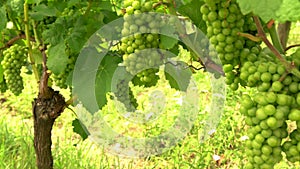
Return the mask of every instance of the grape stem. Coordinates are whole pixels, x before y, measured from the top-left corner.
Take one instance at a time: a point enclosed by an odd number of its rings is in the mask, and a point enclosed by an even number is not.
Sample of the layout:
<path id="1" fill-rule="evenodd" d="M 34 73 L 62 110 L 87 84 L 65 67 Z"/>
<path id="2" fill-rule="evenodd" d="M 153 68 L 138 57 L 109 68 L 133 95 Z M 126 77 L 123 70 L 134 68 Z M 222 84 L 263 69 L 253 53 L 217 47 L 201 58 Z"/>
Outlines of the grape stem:
<path id="1" fill-rule="evenodd" d="M 258 37 L 259 35 L 262 39 L 262 40 L 266 45 L 275 55 L 283 65 L 284 65 L 288 72 L 292 73 L 293 74 L 299 78 L 300 78 L 300 73 L 298 69 L 294 66 L 285 60 L 280 53 L 271 43 L 267 38 L 262 26 L 262 25 L 258 16 L 253 16 L 257 29 L 258 33 Z"/>
<path id="2" fill-rule="evenodd" d="M 237 32 L 239 33 L 236 35 L 250 39 L 252 41 L 256 42 L 260 42 L 261 40 L 261 38 L 254 36 L 248 33 Z"/>
<path id="3" fill-rule="evenodd" d="M 32 68 L 34 74 L 37 81 L 38 83 L 40 79 L 39 77 L 39 74 L 37 68 L 35 64 L 34 59 L 32 52 L 30 37 L 29 24 L 28 5 L 27 1 L 25 1 L 24 6 L 24 18 L 25 32 L 26 40 L 26 44 L 28 48 L 28 53 Z"/>
<path id="4" fill-rule="evenodd" d="M 278 33 L 276 29 L 275 24 L 272 24 L 272 25 L 269 29 L 270 36 L 272 40 L 272 42 L 274 46 L 280 53 L 284 53 L 284 50 L 280 40 L 279 37 Z"/>
<path id="5" fill-rule="evenodd" d="M 281 76 L 278 81 L 281 82 L 284 80 L 289 73 L 288 72 L 284 72 Z"/>
<path id="6" fill-rule="evenodd" d="M 291 45 L 286 48 L 285 51 L 287 51 L 292 48 L 296 47 L 300 47 L 300 44 L 293 44 L 295 45 Z"/>
<path id="7" fill-rule="evenodd" d="M 33 29 L 35 40 L 38 46 L 40 45 L 40 41 L 38 37 L 36 26 L 35 22 L 33 20 L 32 23 Z"/>
<path id="8" fill-rule="evenodd" d="M 17 41 L 21 39 L 26 39 L 26 35 L 25 34 L 21 34 L 11 39 L 2 47 L 0 47 L 0 50 L 2 50 L 10 47 L 11 46 Z M 31 41 L 35 42 L 35 39 L 31 37 L 30 40 Z"/>

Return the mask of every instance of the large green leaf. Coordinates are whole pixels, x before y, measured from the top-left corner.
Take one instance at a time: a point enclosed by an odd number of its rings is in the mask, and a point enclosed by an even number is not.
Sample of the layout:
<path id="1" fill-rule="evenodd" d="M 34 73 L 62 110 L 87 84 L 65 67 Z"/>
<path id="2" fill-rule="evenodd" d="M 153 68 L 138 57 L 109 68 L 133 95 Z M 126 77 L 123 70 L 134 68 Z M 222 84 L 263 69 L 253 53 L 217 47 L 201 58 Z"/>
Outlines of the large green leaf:
<path id="1" fill-rule="evenodd" d="M 38 5 L 34 7 L 33 8 L 33 12 L 30 13 L 31 18 L 35 19 L 36 20 L 41 20 L 44 18 L 42 17 L 49 16 L 56 16 L 57 10 L 56 8 L 51 6 L 46 6 L 45 4 L 41 4 L 39 5 Z"/>
<path id="2" fill-rule="evenodd" d="M 57 74 L 61 73 L 65 69 L 68 62 L 68 57 L 65 52 L 65 45 L 63 41 L 58 44 L 54 46 L 51 46 L 48 50 L 48 56 L 47 65 L 49 69 L 50 70 L 55 74 Z"/>
<path id="3" fill-rule="evenodd" d="M 270 19 L 274 19 L 275 17 L 276 10 L 278 10 L 282 2 L 282 0 L 254 0 L 250 2 L 249 1 L 241 0 L 237 0 L 237 3 L 238 1 L 240 7 L 243 14 L 247 14 L 251 12 L 255 13 L 254 14 L 259 16 L 264 22 L 268 22 Z"/>
<path id="4" fill-rule="evenodd" d="M 181 61 L 177 61 L 175 62 L 171 62 L 166 64 L 165 67 L 165 76 L 167 80 L 168 80 L 171 87 L 177 90 L 184 91 L 186 91 L 189 85 L 191 79 L 192 73 L 186 63 Z"/>
<path id="5" fill-rule="evenodd" d="M 177 44 L 178 40 L 174 38 L 177 38 L 177 35 L 175 34 L 175 30 L 174 26 L 169 25 L 165 25 L 161 28 L 161 32 L 162 34 L 160 36 L 160 42 L 163 47 L 163 48 L 167 49 L 171 49 L 172 48 Z M 167 35 L 164 35 L 165 34 Z"/>
<path id="6" fill-rule="evenodd" d="M 300 6 L 300 1 L 298 0 L 283 0 L 283 2 L 279 9 L 276 12 L 276 20 L 280 22 L 291 21 L 299 21 L 300 19 L 300 10 L 299 12 Z"/>
<path id="7" fill-rule="evenodd" d="M 73 53 L 79 53 L 83 46 L 91 35 L 101 28 L 104 24 L 103 23 L 103 17 L 104 17 L 102 13 L 96 13 L 92 12 L 85 15 L 81 15 L 83 16 L 78 17 L 76 22 L 74 25 L 72 33 L 66 38 L 68 45 Z"/>
<path id="8" fill-rule="evenodd" d="M 53 23 L 55 24 L 51 24 L 49 29 L 45 30 L 42 34 L 43 40 L 44 38 L 45 43 L 50 43 L 52 45 L 56 45 L 63 42 L 65 40 L 63 39 L 64 33 L 65 33 L 67 28 L 62 24 L 64 23 Z"/>
<path id="9" fill-rule="evenodd" d="M 291 21 L 296 21 L 300 20 L 300 11 L 299 13 L 300 6 L 300 2 L 297 0 L 255 0 L 251 1 L 251 4 L 249 1 L 241 0 L 237 0 L 243 14 L 247 14 L 251 12 L 256 15 L 260 17 L 264 22 L 268 22 L 269 20 L 273 19 L 280 22 Z"/>
<path id="10" fill-rule="evenodd" d="M 202 1 L 196 0 L 192 0 L 191 2 L 185 5 L 180 6 L 180 9 L 179 7 L 178 12 L 185 16 L 189 17 L 192 21 L 199 29 L 205 33 L 206 33 L 206 24 L 204 20 L 202 18 L 202 13 L 200 11 L 200 7 L 205 3 Z"/>
<path id="11" fill-rule="evenodd" d="M 86 138 L 88 138 L 88 134 L 89 136 L 90 134 L 87 129 L 85 125 L 81 123 L 79 119 L 75 118 L 77 119 L 75 119 L 72 121 L 73 131 L 74 132 L 80 135 L 84 141 Z"/>
<path id="12" fill-rule="evenodd" d="M 104 106 L 107 102 L 106 94 L 112 90 L 111 86 L 113 77 L 115 71 L 118 67 L 118 65 L 122 60 L 119 56 L 106 55 L 101 62 L 97 75 L 95 90 L 97 102 L 100 109 Z"/>

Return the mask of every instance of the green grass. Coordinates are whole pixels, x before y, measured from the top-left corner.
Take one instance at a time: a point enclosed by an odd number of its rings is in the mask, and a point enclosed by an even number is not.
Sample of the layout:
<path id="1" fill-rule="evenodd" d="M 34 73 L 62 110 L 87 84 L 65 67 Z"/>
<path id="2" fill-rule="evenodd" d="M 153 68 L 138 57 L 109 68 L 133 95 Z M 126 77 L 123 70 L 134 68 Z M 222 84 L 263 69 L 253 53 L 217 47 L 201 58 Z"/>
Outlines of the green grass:
<path id="1" fill-rule="evenodd" d="M 206 108 L 202 106 L 202 110 L 191 131 L 186 138 L 173 148 L 162 154 L 148 158 L 136 159 L 118 157 L 105 152 L 102 147 L 89 139 L 82 141 L 78 135 L 73 133 L 71 123 L 75 116 L 70 110 L 66 110 L 57 120 L 53 129 L 53 146 L 54 166 L 58 169 L 89 168 L 144 168 L 148 169 L 153 168 L 233 168 L 242 168 L 244 162 L 243 147 L 241 138 L 244 134 L 245 128 L 243 118 L 238 112 L 239 104 L 239 98 L 243 92 L 252 92 L 248 90 L 241 90 L 234 93 L 228 89 L 225 110 L 215 133 L 210 136 L 205 142 L 199 142 L 201 135 L 201 130 L 205 126 L 202 122 L 208 112 Z M 18 97 L 14 97 L 7 93 L 2 98 L 1 108 L 0 121 L 0 169 L 13 168 L 20 169 L 35 168 L 35 157 L 33 145 L 33 134 L 31 112 L 31 100 L 34 96 L 35 92 L 30 92 L 31 87 L 26 86 L 25 93 Z M 195 74 L 195 79 L 201 87 L 199 95 L 202 99 L 210 96 L 209 86 L 207 77 L 201 73 Z M 297 168 L 297 167 L 282 161 L 277 168 Z M 213 159 L 213 155 L 217 155 L 222 158 L 216 161 Z M 108 107 L 102 111 L 107 111 L 113 107 Z M 68 92 L 64 92 L 65 96 L 68 97 Z M 169 106 L 168 110 L 173 109 Z M 156 130 L 161 131 L 158 127 Z M 7 100 L 3 99 L 7 96 Z"/>
<path id="2" fill-rule="evenodd" d="M 215 133 L 205 142 L 199 144 L 199 138 L 201 134 L 199 129 L 204 126 L 201 122 L 207 112 L 207 108 L 205 108 L 204 103 L 200 103 L 202 107 L 202 111 L 188 136 L 172 149 L 160 155 L 147 158 L 148 159 L 139 159 L 123 158 L 111 155 L 105 152 L 101 146 L 89 140 L 82 141 L 77 134 L 73 134 L 71 123 L 75 116 L 70 110 L 66 110 L 57 120 L 53 129 L 53 137 L 52 135 L 54 163 L 55 168 L 146 168 L 209 168 L 222 167 L 220 168 L 233 167 L 237 168 L 241 165 L 242 153 L 238 150 L 241 142 L 238 138 L 241 136 L 238 121 L 239 114 L 233 100 L 227 100 L 231 103 L 227 106 L 221 122 Z M 18 97 L 12 96 L 9 92 L 1 96 L 2 98 L 0 119 L 0 136 L 1 140 L 0 159 L 0 168 L 35 168 L 35 157 L 33 145 L 33 130 L 31 114 L 31 102 L 37 92 L 31 90 L 35 86 L 31 83 L 26 83 L 25 92 Z M 199 94 L 201 98 L 206 98 L 210 96 L 208 78 L 202 73 L 195 75 L 195 80 L 202 86 Z M 214 154 L 222 156 L 222 160 L 218 163 L 211 158 Z M 103 111 L 107 113 L 112 112 L 112 105 L 106 107 Z M 160 132 L 161 128 L 157 127 L 152 129 L 147 132 Z M 168 112 L 177 108 L 171 104 L 167 108 Z M 171 88 L 167 95 L 174 94 Z M 68 98 L 68 92 L 62 93 Z M 143 92 L 140 88 L 136 92 Z M 236 97 L 230 97 L 236 101 Z M 32 77 L 27 76 L 29 81 Z"/>

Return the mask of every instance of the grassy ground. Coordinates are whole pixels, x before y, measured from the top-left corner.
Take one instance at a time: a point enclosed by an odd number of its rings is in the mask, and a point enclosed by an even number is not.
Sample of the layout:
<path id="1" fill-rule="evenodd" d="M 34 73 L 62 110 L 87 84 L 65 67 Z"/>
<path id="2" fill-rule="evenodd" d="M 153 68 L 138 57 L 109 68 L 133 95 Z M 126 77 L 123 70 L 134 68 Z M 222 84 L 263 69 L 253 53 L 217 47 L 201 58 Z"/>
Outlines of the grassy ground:
<path id="1" fill-rule="evenodd" d="M 205 142 L 199 142 L 199 137 L 203 134 L 200 132 L 203 127 L 203 121 L 204 115 L 208 113 L 207 108 L 203 107 L 195 124 L 188 136 L 172 149 L 160 155 L 142 159 L 120 158 L 105 152 L 103 148 L 89 139 L 82 141 L 79 136 L 73 133 L 71 123 L 75 116 L 70 110 L 66 110 L 58 119 L 55 124 L 53 131 L 53 147 L 54 165 L 56 169 L 91 168 L 152 168 L 242 168 L 244 161 L 242 141 L 242 137 L 244 134 L 244 128 L 243 117 L 238 113 L 239 99 L 242 91 L 233 92 L 228 89 L 225 110 L 217 129 Z M 33 144 L 33 136 L 31 112 L 31 102 L 36 93 L 32 89 L 32 83 L 26 83 L 26 87 L 25 92 L 18 97 L 15 97 L 8 93 L 1 95 L 0 134 L 0 168 L 6 169 L 17 168 L 15 169 L 35 168 L 35 160 Z M 204 98 L 210 96 L 208 80 L 210 79 L 202 73 L 195 74 L 195 79 L 201 88 L 199 92 L 200 97 Z M 276 168 L 297 168 L 283 162 Z M 63 93 L 68 97 L 67 91 Z M 218 157 L 221 159 L 215 159 L 212 157 Z M 33 77 L 27 77 L 28 80 Z M 202 106 L 207 103 L 201 103 Z"/>

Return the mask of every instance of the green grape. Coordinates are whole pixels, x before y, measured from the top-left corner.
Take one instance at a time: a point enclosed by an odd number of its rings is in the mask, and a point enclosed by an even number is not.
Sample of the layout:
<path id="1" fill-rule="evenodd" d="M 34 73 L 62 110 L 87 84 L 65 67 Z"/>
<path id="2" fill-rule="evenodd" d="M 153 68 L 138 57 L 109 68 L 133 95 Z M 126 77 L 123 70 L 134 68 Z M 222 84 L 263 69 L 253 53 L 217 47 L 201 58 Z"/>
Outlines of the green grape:
<path id="1" fill-rule="evenodd" d="M 234 90 L 238 89 L 240 83 L 245 84 L 245 77 L 241 78 L 233 78 L 239 76 L 240 72 L 237 67 L 240 62 L 239 56 L 244 45 L 244 40 L 236 34 L 239 32 L 243 32 L 244 22 L 243 15 L 239 10 L 236 1 L 231 1 L 226 3 L 219 1 L 207 0 L 204 5 L 201 6 L 200 11 L 203 15 L 203 19 L 206 21 L 208 36 L 211 42 L 218 53 L 219 57 L 222 61 L 223 65 L 231 65 L 232 69 L 228 71 L 228 66 L 225 68 L 226 82 L 230 87 Z"/>
<path id="2" fill-rule="evenodd" d="M 158 83 L 159 77 L 156 73 L 160 70 L 156 69 L 151 68 L 153 69 L 148 69 L 141 72 L 140 72 L 135 76 L 134 77 L 132 81 L 134 85 L 138 86 L 142 86 L 149 87 L 156 85 L 157 81 Z"/>
<path id="3" fill-rule="evenodd" d="M 124 105 L 128 112 L 129 111 L 135 111 L 137 107 L 138 106 L 137 101 L 134 96 L 132 91 L 128 84 L 125 80 L 121 80 L 117 83 L 116 90 L 114 93 L 117 98 L 117 100 L 124 104 Z"/>
<path id="4" fill-rule="evenodd" d="M 160 35 L 156 33 L 161 29 L 160 17 L 150 13 L 146 15 L 131 15 L 136 13 L 145 12 L 152 12 L 156 10 L 163 12 L 161 8 L 153 9 L 152 7 L 155 1 L 146 1 L 148 2 L 137 0 L 126 0 L 123 4 L 125 10 L 123 27 L 121 31 L 122 37 L 120 45 L 120 49 L 123 54 L 123 64 L 128 72 L 134 76 L 132 81 L 134 85 L 138 85 L 148 87 L 152 86 L 156 84 L 159 78 L 157 74 L 159 66 L 163 64 L 165 60 L 164 56 L 161 52 L 157 52 L 156 49 L 159 48 L 164 49 L 163 45 L 160 42 Z M 150 49 L 152 50 L 145 50 Z"/>
<path id="5" fill-rule="evenodd" d="M 4 70 L 4 76 L 7 87 L 13 94 L 18 95 L 23 92 L 22 91 L 24 87 L 23 82 L 23 80 L 21 74 L 21 67 L 25 65 L 27 60 L 27 50 L 25 47 L 15 44 L 9 48 L 4 51 L 3 54 L 4 58 L 1 62 L 1 64 Z"/>
<path id="6" fill-rule="evenodd" d="M 294 148 L 290 149 L 287 142 L 282 148 L 281 142 L 288 136 L 287 125 L 286 121 L 291 113 L 290 112 L 289 104 L 283 105 L 285 106 L 280 106 L 277 102 L 281 100 L 289 100 L 290 96 L 270 91 L 271 92 L 258 92 L 251 95 L 243 95 L 242 98 L 241 108 L 240 110 L 246 117 L 246 124 L 250 127 L 247 132 L 249 139 L 245 144 L 246 148 L 248 163 L 247 165 L 252 166 L 260 166 L 263 164 L 265 164 L 272 168 L 272 167 L 282 159 L 282 151 L 286 152 L 288 157 L 291 159 L 296 157 L 291 155 L 296 153 Z M 299 134 L 294 133 L 291 137 L 295 138 Z M 296 138 L 300 140 L 300 137 Z M 293 110 L 294 112 L 297 110 Z"/>

